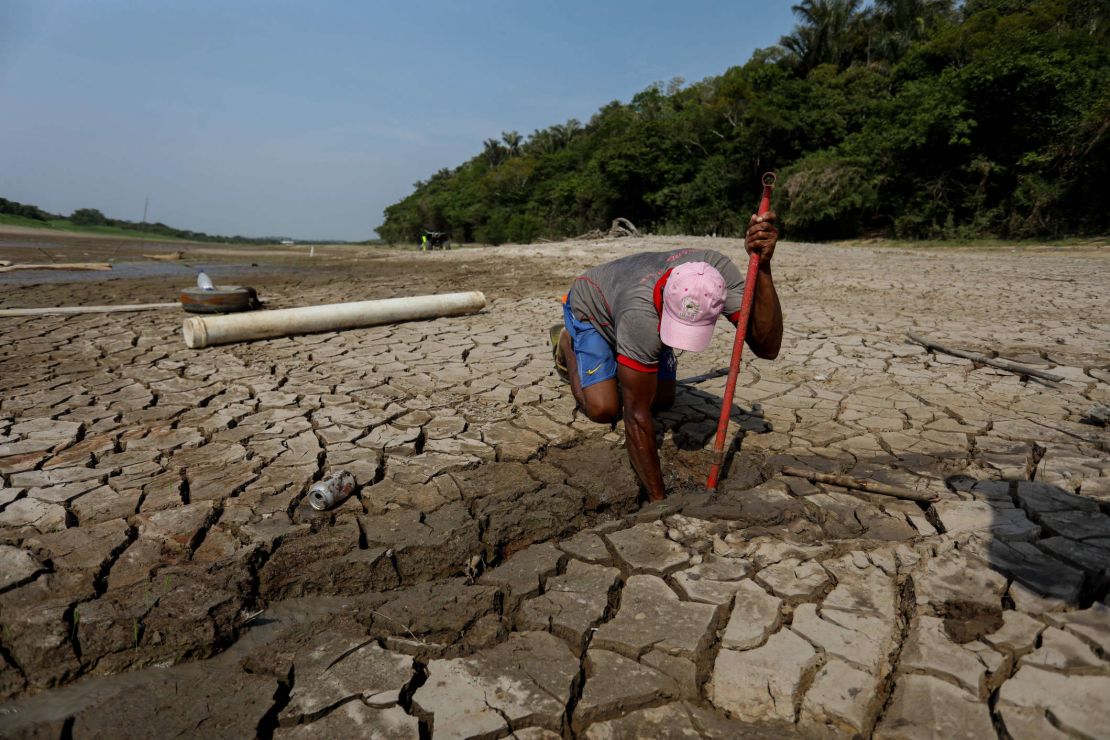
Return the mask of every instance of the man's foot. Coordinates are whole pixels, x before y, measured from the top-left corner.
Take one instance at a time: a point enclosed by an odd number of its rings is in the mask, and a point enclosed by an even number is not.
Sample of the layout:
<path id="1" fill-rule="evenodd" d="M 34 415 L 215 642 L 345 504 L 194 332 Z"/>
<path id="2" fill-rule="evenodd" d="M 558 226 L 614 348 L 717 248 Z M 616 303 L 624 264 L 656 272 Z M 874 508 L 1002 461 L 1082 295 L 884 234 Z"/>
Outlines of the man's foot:
<path id="1" fill-rule="evenodd" d="M 552 344 L 552 353 L 554 365 L 557 373 L 565 382 L 569 382 L 569 372 L 567 367 L 566 360 L 562 345 L 562 336 L 566 331 L 564 324 L 558 324 L 551 327 L 549 334 L 549 339 Z"/>

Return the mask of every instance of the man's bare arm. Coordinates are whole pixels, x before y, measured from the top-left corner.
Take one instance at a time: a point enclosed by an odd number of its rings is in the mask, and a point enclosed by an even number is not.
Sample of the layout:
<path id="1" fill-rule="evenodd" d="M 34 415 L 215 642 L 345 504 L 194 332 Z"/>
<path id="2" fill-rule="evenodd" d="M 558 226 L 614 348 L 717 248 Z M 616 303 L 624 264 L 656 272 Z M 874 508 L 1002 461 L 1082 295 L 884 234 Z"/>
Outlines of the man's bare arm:
<path id="1" fill-rule="evenodd" d="M 778 239 L 778 232 L 774 224 L 776 215 L 772 210 L 761 216 L 752 216 L 746 236 L 745 248 L 748 254 L 760 254 L 760 262 L 755 288 L 752 309 L 746 337 L 747 344 L 758 357 L 765 359 L 774 359 L 780 351 L 783 332 L 783 319 L 780 304 L 771 274 L 771 262 Z"/>
<path id="2" fill-rule="evenodd" d="M 625 425 L 626 447 L 633 467 L 646 490 L 650 501 L 663 500 L 665 492 L 655 440 L 654 424 L 651 409 L 657 386 L 657 374 L 634 370 L 623 365 L 618 365 L 617 376 L 623 399 L 623 413 Z"/>

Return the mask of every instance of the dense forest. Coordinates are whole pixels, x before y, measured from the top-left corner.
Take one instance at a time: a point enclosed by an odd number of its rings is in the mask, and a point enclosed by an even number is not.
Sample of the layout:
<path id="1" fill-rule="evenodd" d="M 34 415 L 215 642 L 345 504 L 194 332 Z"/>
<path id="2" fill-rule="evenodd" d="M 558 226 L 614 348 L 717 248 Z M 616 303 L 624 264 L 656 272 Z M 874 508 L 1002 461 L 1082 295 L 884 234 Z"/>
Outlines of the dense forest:
<path id="1" fill-rule="evenodd" d="M 205 233 L 171 227 L 161 223 L 143 223 L 106 217 L 101 211 L 91 208 L 76 209 L 69 217 L 48 212 L 36 206 L 0 198 L 0 215 L 15 216 L 29 224 L 38 223 L 45 227 L 66 229 L 76 227 L 83 230 L 95 231 L 102 227 L 129 232 L 136 232 L 140 235 L 155 238 L 168 238 L 202 242 L 267 244 L 281 241 L 280 237 L 253 237 L 210 235 Z"/>
<path id="2" fill-rule="evenodd" d="M 514 130 L 484 142 L 483 151 L 458 167 L 438 171 L 403 200 L 387 208 L 379 234 L 388 241 L 415 241 L 424 229 L 452 231 L 453 239 L 497 244 L 579 234 L 625 216 L 643 230 L 665 233 L 736 235 L 742 232 L 758 194 L 760 173 L 771 168 L 780 174 L 775 206 L 790 237 L 818 239 L 877 234 L 902 238 L 1036 237 L 1106 233 L 1110 224 L 1110 3 L 1106 0 L 831 0 L 803 0 L 793 7 L 798 25 L 776 45 L 756 51 L 747 63 L 691 85 L 680 79 L 650 86 L 627 103 L 613 102 L 601 108 L 585 126 L 575 119 L 523 136 Z"/>

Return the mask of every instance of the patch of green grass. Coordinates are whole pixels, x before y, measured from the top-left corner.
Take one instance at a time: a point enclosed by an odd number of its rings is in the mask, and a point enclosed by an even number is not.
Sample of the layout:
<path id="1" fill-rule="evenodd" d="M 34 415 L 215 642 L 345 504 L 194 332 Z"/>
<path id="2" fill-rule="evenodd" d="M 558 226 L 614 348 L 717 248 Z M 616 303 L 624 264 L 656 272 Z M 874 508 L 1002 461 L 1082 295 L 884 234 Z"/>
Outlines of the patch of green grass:
<path id="1" fill-rule="evenodd" d="M 102 234 L 115 236 L 166 240 L 181 240 L 180 238 L 164 234 L 151 233 L 138 230 L 105 225 L 77 225 L 66 219 L 55 219 L 48 222 L 50 228 L 67 231 L 82 233 Z"/>
<path id="2" fill-rule="evenodd" d="M 48 223 L 37 220 L 9 214 L 0 214 L 0 225 L 10 225 L 24 227 L 48 229 L 52 227 Z"/>
<path id="3" fill-rule="evenodd" d="M 52 219 L 46 222 L 8 214 L 0 214 L 0 225 L 7 225 L 75 233 L 101 234 L 114 236 L 163 241 L 183 241 L 183 239 L 166 234 L 150 232 L 113 226 L 81 225 L 74 224 L 67 219 Z"/>

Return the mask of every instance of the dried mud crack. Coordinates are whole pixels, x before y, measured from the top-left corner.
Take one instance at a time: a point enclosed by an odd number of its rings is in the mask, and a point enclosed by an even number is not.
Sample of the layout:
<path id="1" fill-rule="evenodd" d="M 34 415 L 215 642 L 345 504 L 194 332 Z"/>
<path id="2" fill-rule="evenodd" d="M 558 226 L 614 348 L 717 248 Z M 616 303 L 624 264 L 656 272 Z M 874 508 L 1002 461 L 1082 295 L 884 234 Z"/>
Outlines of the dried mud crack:
<path id="1" fill-rule="evenodd" d="M 671 496 L 663 504 L 643 505 L 622 448 L 624 432 L 584 421 L 552 369 L 545 337 L 561 293 L 580 269 L 631 250 L 670 248 L 675 240 L 647 239 L 422 254 L 337 250 L 324 264 L 289 254 L 259 268 L 257 286 L 273 307 L 483 287 L 491 305 L 476 316 L 187 351 L 170 313 L 0 321 L 0 735 L 98 736 L 133 727 L 137 735 L 344 736 L 370 728 L 381 737 L 640 737 L 668 732 L 692 736 L 1097 736 L 1110 719 L 1103 698 L 1110 690 L 1110 499 L 1107 431 L 1083 422 L 1091 404 L 1109 402 L 1105 326 L 1094 321 L 1107 259 L 1101 252 L 957 252 L 954 272 L 922 251 L 783 245 L 779 253 L 788 334 L 780 360 L 745 367 L 732 419 L 736 453 L 718 495 L 701 492 L 724 377 L 685 385 L 656 425 Z M 1040 366 L 1066 378 L 1054 388 L 904 343 L 908 329 Z M 939 494 L 924 506 L 781 476 L 786 465 L 852 475 Z M 325 514 L 306 506 L 307 487 L 337 466 L 353 472 L 357 495 Z M 0 303 L 81 301 L 102 288 L 72 283 L 6 290 Z M 681 356 L 680 377 L 708 375 L 727 360 L 728 338 L 721 335 L 706 354 Z M 981 288 L 1050 272 L 1070 281 L 1050 296 Z M 151 279 L 112 281 L 120 302 L 154 301 L 173 285 Z M 712 247 L 739 253 L 739 243 L 711 240 Z M 1036 337 L 1059 340 L 1046 352 Z"/>

